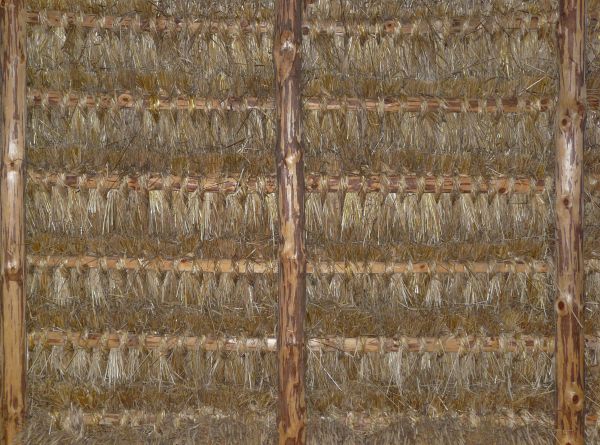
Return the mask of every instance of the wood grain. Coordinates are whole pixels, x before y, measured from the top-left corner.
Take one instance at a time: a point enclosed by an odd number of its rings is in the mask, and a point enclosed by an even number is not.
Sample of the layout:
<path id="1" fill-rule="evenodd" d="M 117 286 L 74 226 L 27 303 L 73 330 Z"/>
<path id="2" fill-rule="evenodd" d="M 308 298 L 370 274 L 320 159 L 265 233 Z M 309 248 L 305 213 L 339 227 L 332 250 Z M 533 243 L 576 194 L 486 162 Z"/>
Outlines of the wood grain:
<path id="1" fill-rule="evenodd" d="M 273 46 L 273 55 L 275 78 L 276 159 L 277 163 L 279 232 L 279 301 L 277 342 L 278 346 L 278 372 L 279 402 L 278 419 L 279 445 L 305 444 L 306 439 L 305 362 L 305 334 L 304 329 L 306 298 L 306 260 L 304 234 L 305 215 L 304 206 L 305 187 L 302 140 L 301 57 L 303 0 L 277 0 L 275 6 L 276 15 Z"/>
<path id="2" fill-rule="evenodd" d="M 583 253 L 583 153 L 586 110 L 585 67 L 585 0 L 561 0 L 559 4 L 558 40 L 559 62 L 559 93 L 556 117 L 556 158 L 555 193 L 556 223 L 556 268 L 557 290 L 555 308 L 557 320 L 556 327 L 556 433 L 557 443 L 563 445 L 580 445 L 584 443 L 584 428 L 585 424 L 584 409 L 584 344 L 583 325 L 584 264 Z"/>
<path id="3" fill-rule="evenodd" d="M 0 100 L 2 104 L 2 151 L 0 179 L 0 254 L 1 274 L 0 345 L 1 423 L 0 444 L 18 444 L 18 434 L 22 430 L 26 407 L 26 345 L 25 322 L 25 224 L 24 220 L 25 164 L 25 143 L 24 138 L 26 94 L 25 19 L 23 0 L 3 0 L 0 4 L 1 59 Z"/>

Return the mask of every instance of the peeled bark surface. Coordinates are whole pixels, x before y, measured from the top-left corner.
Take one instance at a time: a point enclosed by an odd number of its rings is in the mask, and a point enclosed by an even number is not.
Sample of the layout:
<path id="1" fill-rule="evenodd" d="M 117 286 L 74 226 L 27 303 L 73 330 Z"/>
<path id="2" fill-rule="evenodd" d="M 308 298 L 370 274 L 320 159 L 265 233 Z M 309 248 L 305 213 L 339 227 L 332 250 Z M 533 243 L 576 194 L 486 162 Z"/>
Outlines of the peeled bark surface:
<path id="1" fill-rule="evenodd" d="M 559 81 L 559 98 L 556 116 L 556 199 L 557 245 L 556 260 L 557 294 L 555 307 L 557 319 L 556 336 L 556 430 L 557 443 L 564 445 L 578 445 L 584 443 L 584 354 L 583 315 L 584 272 L 583 249 L 583 155 L 586 103 L 584 45 L 585 0 L 561 0 L 559 7 L 558 40 L 560 74 Z"/>
<path id="2" fill-rule="evenodd" d="M 26 172 L 24 162 L 25 149 L 24 138 L 26 82 L 25 60 L 25 19 L 23 2 L 19 0 L 3 0 L 0 4 L 1 60 L 1 92 L 0 103 L 2 103 L 2 151 L 0 181 L 0 262 L 2 266 L 1 273 L 0 350 L 1 371 L 0 380 L 2 388 L 0 444 L 13 444 L 22 428 L 25 414 L 26 344 L 25 325 L 25 261 L 24 184 Z"/>
<path id="3" fill-rule="evenodd" d="M 300 94 L 301 86 L 301 40 L 302 0 L 277 0 L 276 5 L 276 17 L 273 52 L 275 75 L 275 99 L 277 132 L 276 151 L 278 183 L 280 243 L 279 254 L 279 322 L 278 327 L 279 397 L 278 427 L 280 444 L 304 444 L 306 439 L 306 408 L 304 382 L 305 378 L 305 363 L 304 331 L 306 284 L 306 260 L 304 240 L 304 199 L 305 185 L 303 169 L 303 152 L 301 142 L 301 129 L 302 107 Z"/>

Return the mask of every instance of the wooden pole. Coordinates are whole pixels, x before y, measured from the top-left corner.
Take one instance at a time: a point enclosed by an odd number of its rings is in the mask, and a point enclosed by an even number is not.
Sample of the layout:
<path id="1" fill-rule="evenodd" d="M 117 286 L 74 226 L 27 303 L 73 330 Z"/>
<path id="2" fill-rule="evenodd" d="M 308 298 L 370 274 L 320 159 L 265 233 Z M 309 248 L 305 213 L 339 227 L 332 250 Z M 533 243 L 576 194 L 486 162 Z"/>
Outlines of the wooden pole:
<path id="1" fill-rule="evenodd" d="M 17 437 L 23 426 L 26 406 L 25 399 L 26 365 L 25 300 L 25 238 L 24 185 L 26 172 L 24 160 L 25 152 L 24 138 L 26 93 L 25 22 L 24 5 L 22 0 L 0 0 L 1 70 L 2 136 L 2 151 L 0 179 L 0 254 L 1 272 L 0 353 L 1 370 L 0 379 L 2 390 L 1 399 L 1 431 L 0 442 L 4 445 L 16 443 Z"/>
<path id="2" fill-rule="evenodd" d="M 586 93 L 585 86 L 585 0 L 560 0 L 558 30 L 559 70 L 559 95 L 556 119 L 556 190 L 557 256 L 556 260 L 557 294 L 555 307 L 557 319 L 556 328 L 556 430 L 557 443 L 563 445 L 579 445 L 584 443 L 584 361 L 583 308 L 584 277 L 583 242 L 583 155 Z"/>
<path id="3" fill-rule="evenodd" d="M 303 4 L 302 0 L 277 0 L 273 53 L 275 77 L 275 106 L 277 131 L 276 152 L 278 184 L 279 244 L 279 293 L 278 346 L 279 408 L 278 417 L 279 445 L 305 444 L 306 408 L 304 383 L 305 375 L 304 328 L 306 289 L 306 260 L 304 240 L 304 201 L 305 183 L 303 169 L 303 151 L 301 143 L 301 124 L 302 114 L 301 91 L 301 45 L 302 31 L 301 27 Z"/>

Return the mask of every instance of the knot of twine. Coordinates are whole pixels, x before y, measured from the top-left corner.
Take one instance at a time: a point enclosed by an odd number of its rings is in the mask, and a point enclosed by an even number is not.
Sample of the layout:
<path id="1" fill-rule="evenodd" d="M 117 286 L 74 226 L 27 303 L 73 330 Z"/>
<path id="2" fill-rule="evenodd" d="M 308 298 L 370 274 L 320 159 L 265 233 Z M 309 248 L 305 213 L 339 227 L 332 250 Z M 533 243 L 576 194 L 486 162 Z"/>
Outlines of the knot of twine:
<path id="1" fill-rule="evenodd" d="M 126 257 L 122 257 L 117 260 L 115 268 L 117 269 L 115 270 L 121 271 L 125 270 L 126 263 L 125 258 Z"/>
<path id="2" fill-rule="evenodd" d="M 70 99 L 71 97 L 71 93 L 67 92 L 66 92 L 62 95 L 59 106 L 61 110 L 62 111 L 63 111 L 69 108 Z M 86 97 L 85 93 L 80 96 L 75 96 L 79 99 L 83 98 L 84 100 Z"/>
<path id="3" fill-rule="evenodd" d="M 98 257 L 97 263 L 98 261 L 98 265 L 101 271 L 106 272 L 109 270 L 107 258 L 104 256 L 99 258 Z"/>
<path id="4" fill-rule="evenodd" d="M 412 37 L 419 33 L 422 21 L 422 18 L 418 17 L 413 21 L 412 27 L 410 31 L 410 36 Z"/>
<path id="5" fill-rule="evenodd" d="M 514 193 L 515 191 L 515 187 L 516 179 L 512 176 L 507 179 L 507 195 L 510 199 Z"/>
<path id="6" fill-rule="evenodd" d="M 435 277 L 433 278 L 437 278 L 437 267 L 438 269 L 437 261 L 433 260 L 428 265 L 429 273 Z"/>
<path id="7" fill-rule="evenodd" d="M 460 107 L 460 112 L 463 113 L 467 113 L 469 110 L 469 102 L 468 98 L 464 98 L 461 100 Z"/>
<path id="8" fill-rule="evenodd" d="M 453 196 L 460 195 L 461 191 L 460 185 L 461 179 L 460 175 L 456 175 L 451 177 L 452 184 L 452 188 L 451 193 Z"/>
<path id="9" fill-rule="evenodd" d="M 189 185 L 190 183 L 190 178 L 187 176 L 183 176 L 182 178 L 181 176 L 179 190 L 180 194 L 184 196 L 187 194 Z"/>
<path id="10" fill-rule="evenodd" d="M 83 273 L 83 262 L 82 257 L 79 256 L 75 257 L 75 266 L 74 268 L 79 276 Z M 68 258 L 64 258 L 60 267 L 61 271 L 68 273 L 68 267 L 69 260 Z"/>
<path id="11" fill-rule="evenodd" d="M 380 336 L 378 340 L 378 351 L 380 355 L 382 355 L 386 353 L 386 337 L 382 336 Z M 365 347 L 367 342 L 367 338 L 362 336 L 361 340 L 362 346 L 362 351 L 364 352 L 366 348 Z"/>
<path id="12" fill-rule="evenodd" d="M 152 112 L 157 112 L 159 109 L 161 105 L 161 98 L 158 96 L 150 96 L 148 99 L 148 110 Z"/>
<path id="13" fill-rule="evenodd" d="M 329 177 L 326 172 L 319 175 L 318 184 L 318 189 L 319 193 L 323 196 L 326 196 L 329 190 Z"/>
<path id="14" fill-rule="evenodd" d="M 260 197 L 264 197 L 267 193 L 267 181 L 265 177 L 263 176 L 257 176 L 256 181 L 256 191 Z M 240 184 L 243 188 L 245 184 L 243 186 L 241 181 L 240 179 Z"/>
<path id="15" fill-rule="evenodd" d="M 342 175 L 340 176 L 339 185 L 339 192 L 343 195 L 345 195 L 347 193 L 348 189 L 348 176 L 344 175 Z"/>
<path id="16" fill-rule="evenodd" d="M 49 26 L 48 11 L 45 9 L 38 11 L 38 20 L 41 25 L 45 26 Z M 61 21 L 62 24 L 62 18 L 60 21 Z"/>
<path id="17" fill-rule="evenodd" d="M 105 331 L 101 336 L 98 343 L 98 349 L 103 350 L 109 349 L 108 348 L 109 332 L 107 331 Z"/>
<path id="18" fill-rule="evenodd" d="M 509 349 L 510 344 L 509 339 L 508 339 L 506 334 L 501 334 L 498 339 L 498 342 L 499 352 L 504 354 L 505 353 L 509 352 L 510 347 Z"/>
<path id="19" fill-rule="evenodd" d="M 141 332 L 143 333 L 138 334 L 137 338 L 138 342 L 138 350 L 140 351 L 146 347 L 146 337 L 147 337 L 146 333 Z"/>
<path id="20" fill-rule="evenodd" d="M 86 188 L 88 179 L 87 174 L 84 173 L 77 177 L 76 187 L 78 191 L 80 191 L 85 188 Z"/>
<path id="21" fill-rule="evenodd" d="M 153 17 L 151 17 L 146 20 L 146 25 L 145 27 L 149 32 L 154 33 L 157 31 L 157 20 Z"/>
<path id="22" fill-rule="evenodd" d="M 380 190 L 383 194 L 385 196 L 389 193 L 390 185 L 390 180 L 386 173 L 382 173 L 380 176 Z"/>
<path id="23" fill-rule="evenodd" d="M 409 345 L 408 340 L 406 336 L 401 336 L 398 341 L 398 352 L 401 353 L 407 352 L 409 348 Z"/>
<path id="24" fill-rule="evenodd" d="M 119 349 L 123 350 L 124 349 L 128 346 L 129 342 L 129 333 L 125 331 L 126 332 L 122 332 L 119 337 Z"/>
<path id="25" fill-rule="evenodd" d="M 82 12 L 80 11 L 73 14 L 73 24 L 78 27 L 80 28 L 83 27 L 83 23 L 85 22 L 85 14 Z"/>
<path id="26" fill-rule="evenodd" d="M 425 338 L 424 337 L 420 337 L 419 340 L 419 352 L 422 353 L 427 352 L 427 342 Z"/>
<path id="27" fill-rule="evenodd" d="M 97 29 L 101 29 L 107 27 L 106 24 L 106 16 L 100 16 L 99 18 L 98 16 L 96 23 L 96 27 Z"/>
<path id="28" fill-rule="evenodd" d="M 482 177 L 484 176 L 476 176 L 472 179 L 471 190 L 471 194 L 474 198 L 475 197 L 480 194 L 483 187 L 482 188 L 483 184 L 487 181 Z"/>
<path id="29" fill-rule="evenodd" d="M 473 27 L 470 22 L 468 18 L 464 18 L 461 27 L 461 33 L 464 35 L 470 32 Z"/>
<path id="30" fill-rule="evenodd" d="M 478 101 L 478 110 L 477 110 L 479 114 L 486 113 L 487 111 L 487 98 L 479 98 Z"/>
<path id="31" fill-rule="evenodd" d="M 445 181 L 445 177 L 443 176 L 436 176 L 435 179 L 434 187 L 435 197 L 436 202 L 438 201 L 441 195 L 443 190 L 443 186 Z"/>
<path id="32" fill-rule="evenodd" d="M 437 33 L 445 39 L 446 39 L 450 36 L 452 28 L 452 21 L 447 15 L 442 19 L 438 19 L 431 25 Z"/>
<path id="33" fill-rule="evenodd" d="M 422 176 L 420 176 L 416 178 L 417 187 L 416 190 L 416 194 L 420 199 L 423 194 L 424 194 L 426 187 L 426 177 Z"/>
<path id="34" fill-rule="evenodd" d="M 504 111 L 503 98 L 500 96 L 495 98 L 496 107 L 496 111 L 498 114 L 502 114 Z"/>
<path id="35" fill-rule="evenodd" d="M 187 99 L 188 105 L 187 107 L 189 112 L 191 112 L 195 111 L 196 107 L 196 101 L 194 97 L 192 96 L 188 96 Z"/>
<path id="36" fill-rule="evenodd" d="M 185 343 L 186 337 L 182 335 L 178 335 L 175 342 L 175 350 L 178 351 L 182 351 L 184 348 L 185 350 Z"/>
<path id="37" fill-rule="evenodd" d="M 401 175 L 398 179 L 398 195 L 402 197 L 405 195 L 407 186 L 406 182 L 406 178 L 405 175 Z"/>
<path id="38" fill-rule="evenodd" d="M 385 101 L 385 97 L 382 96 L 378 98 L 377 107 L 377 112 L 381 118 L 385 113 L 385 108 L 386 106 Z"/>

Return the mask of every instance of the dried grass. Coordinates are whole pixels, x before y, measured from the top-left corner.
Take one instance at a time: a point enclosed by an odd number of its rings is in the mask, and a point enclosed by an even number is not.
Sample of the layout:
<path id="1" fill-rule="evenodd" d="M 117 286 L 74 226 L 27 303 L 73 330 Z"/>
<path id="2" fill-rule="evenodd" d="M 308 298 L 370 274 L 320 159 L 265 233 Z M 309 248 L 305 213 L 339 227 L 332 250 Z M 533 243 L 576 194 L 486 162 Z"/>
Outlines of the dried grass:
<path id="1" fill-rule="evenodd" d="M 31 414 L 27 443 L 273 443 L 277 356 L 271 353 L 213 352 L 163 348 L 86 349 L 70 345 L 32 348 L 28 357 Z M 393 34 L 364 31 L 389 19 L 406 18 L 422 27 L 453 16 L 482 17 L 488 23 L 525 14 L 552 14 L 556 1 L 495 0 L 446 2 L 406 0 L 318 0 L 307 8 L 310 20 L 335 20 L 352 30 L 346 35 L 310 31 L 304 42 L 305 98 L 409 96 L 482 97 L 555 95 L 555 38 L 552 28 L 504 30 L 492 25 L 474 32 Z M 463 425 L 451 416 L 528 410 L 541 420 L 552 404 L 552 361 L 545 353 L 395 353 L 386 354 L 309 353 L 308 373 L 311 443 L 474 443 L 539 444 L 551 441 L 552 427 L 542 423 L 502 426 L 482 420 Z M 38 254 L 183 258 L 273 259 L 276 251 L 275 195 L 241 188 L 233 194 L 131 189 L 124 182 L 111 190 L 67 187 L 30 183 L 27 191 L 28 251 Z M 324 261 L 485 261 L 497 259 L 549 261 L 553 246 L 552 186 L 544 194 L 311 192 L 306 199 L 309 258 Z M 114 109 L 40 106 L 28 109 L 28 165 L 50 172 L 125 174 L 147 173 L 172 174 L 264 175 L 274 173 L 272 112 L 264 111 Z M 28 83 L 29 87 L 97 93 L 126 89 L 149 96 L 186 94 L 222 98 L 272 95 L 271 34 L 258 32 L 231 33 L 199 27 L 195 32 L 45 26 L 42 22 L 28 30 Z M 326 174 L 408 173 L 545 178 L 553 175 L 553 112 L 453 114 L 435 112 L 401 113 L 343 109 L 305 111 L 304 128 L 306 170 Z M 114 330 L 147 333 L 263 337 L 275 334 L 276 282 L 272 274 L 213 273 L 35 266 L 29 269 L 28 329 Z M 313 274 L 308 277 L 308 334 L 349 336 L 553 334 L 552 277 L 551 273 Z M 29 0 L 30 11 L 49 9 L 106 15 L 188 17 L 235 21 L 272 21 L 273 1 L 107 0 Z M 80 411 L 118 412 L 141 409 L 161 417 L 152 426 L 85 426 Z M 597 184 L 590 184 L 586 205 L 586 259 L 598 262 L 596 223 L 600 217 Z M 600 294 L 600 269 L 595 265 L 587 273 L 586 333 L 596 335 Z M 588 173 L 599 173 L 600 113 L 590 113 L 586 136 Z M 600 39 L 588 39 L 589 92 L 598 94 Z M 588 351 L 587 395 L 592 406 L 599 396 L 598 351 Z M 352 412 L 389 415 L 382 428 L 350 428 L 347 417 Z M 173 422 L 168 413 L 204 408 L 223 415 L 188 424 Z M 589 442 L 598 441 L 598 428 L 588 428 Z M 598 33 L 598 22 L 589 27 L 591 37 Z M 52 413 L 69 411 L 59 422 Z"/>

